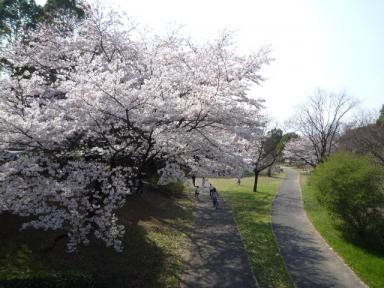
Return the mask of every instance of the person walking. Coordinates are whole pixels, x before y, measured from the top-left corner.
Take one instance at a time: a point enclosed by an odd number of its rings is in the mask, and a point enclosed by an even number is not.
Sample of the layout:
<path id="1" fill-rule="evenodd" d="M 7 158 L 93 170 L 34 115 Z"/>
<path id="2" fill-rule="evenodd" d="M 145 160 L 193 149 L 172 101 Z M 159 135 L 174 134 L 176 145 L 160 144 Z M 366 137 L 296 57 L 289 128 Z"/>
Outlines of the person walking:
<path id="1" fill-rule="evenodd" d="M 242 184 L 241 183 L 241 177 L 238 177 L 237 180 L 238 185 Z"/>
<path id="2" fill-rule="evenodd" d="M 210 182 L 209 189 L 209 197 L 212 198 L 212 193 L 214 189 L 215 189 L 211 183 Z"/>
<path id="3" fill-rule="evenodd" d="M 195 191 L 195 199 L 199 199 L 199 194 L 200 190 L 199 192 L 199 186 L 196 186 Z"/>
<path id="4" fill-rule="evenodd" d="M 212 195 L 213 207 L 216 209 L 218 209 L 218 204 L 219 206 L 218 200 L 218 196 L 219 196 L 217 191 L 216 188 L 213 188 Z"/>

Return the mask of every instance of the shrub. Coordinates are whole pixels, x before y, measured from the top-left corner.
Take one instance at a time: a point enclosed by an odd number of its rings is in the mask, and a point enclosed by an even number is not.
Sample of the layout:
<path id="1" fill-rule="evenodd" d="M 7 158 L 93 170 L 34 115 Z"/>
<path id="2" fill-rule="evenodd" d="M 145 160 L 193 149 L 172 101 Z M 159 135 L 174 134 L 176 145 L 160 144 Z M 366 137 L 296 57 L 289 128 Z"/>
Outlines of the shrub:
<path id="1" fill-rule="evenodd" d="M 310 184 L 314 187 L 317 198 L 321 204 L 325 206 L 328 211 L 335 216 L 341 219 L 344 230 L 355 236 L 365 239 L 370 238 L 375 240 L 383 246 L 384 242 L 384 190 L 383 192 L 384 171 L 383 167 L 377 165 L 372 162 L 367 157 L 345 152 L 339 152 L 330 156 L 328 160 L 317 167 L 310 178 Z"/>

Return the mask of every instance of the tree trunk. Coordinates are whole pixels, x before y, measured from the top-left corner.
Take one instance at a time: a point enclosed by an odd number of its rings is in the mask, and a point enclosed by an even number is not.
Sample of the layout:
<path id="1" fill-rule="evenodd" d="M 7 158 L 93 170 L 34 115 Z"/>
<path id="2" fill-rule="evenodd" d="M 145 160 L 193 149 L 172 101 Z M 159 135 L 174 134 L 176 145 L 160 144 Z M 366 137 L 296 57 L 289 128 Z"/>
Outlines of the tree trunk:
<path id="1" fill-rule="evenodd" d="M 256 171 L 255 169 L 255 174 L 254 183 L 253 192 L 256 192 L 257 190 L 258 181 L 259 171 Z"/>
<path id="2" fill-rule="evenodd" d="M 135 191 L 135 195 L 141 197 L 143 193 L 143 176 L 140 172 L 135 179 L 134 182 L 135 188 L 134 186 Z"/>
<path id="3" fill-rule="evenodd" d="M 59 241 L 68 237 L 68 235 L 66 234 L 61 234 L 59 235 L 54 239 L 52 244 L 49 246 L 43 249 L 43 252 L 47 253 L 48 252 L 49 252 L 55 248 Z"/>

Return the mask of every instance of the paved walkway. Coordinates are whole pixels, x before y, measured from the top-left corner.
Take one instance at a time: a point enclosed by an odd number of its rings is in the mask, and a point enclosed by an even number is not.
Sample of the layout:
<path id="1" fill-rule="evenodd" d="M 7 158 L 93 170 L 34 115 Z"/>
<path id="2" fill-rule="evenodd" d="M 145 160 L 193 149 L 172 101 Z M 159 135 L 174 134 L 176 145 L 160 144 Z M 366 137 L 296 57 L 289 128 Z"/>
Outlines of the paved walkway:
<path id="1" fill-rule="evenodd" d="M 325 287 L 345 287 L 351 288 L 366 287 L 352 271 L 349 267 L 346 266 L 340 257 L 336 255 L 315 229 L 309 220 L 303 208 L 300 186 L 299 185 L 298 174 L 295 170 L 288 168 L 284 169 L 289 173 L 281 187 L 273 204 L 272 215 L 273 229 L 277 239 L 278 244 L 285 260 L 288 270 L 292 277 L 297 288 L 308 287 L 312 288 Z"/>
<path id="2" fill-rule="evenodd" d="M 196 219 L 192 236 L 192 247 L 191 256 L 182 279 L 182 287 L 223 287 L 250 288 L 257 287 L 250 268 L 246 252 L 230 210 L 223 199 L 219 198 L 219 209 L 215 210 L 212 206 L 212 202 L 209 197 L 208 189 L 200 194 L 197 206 Z M 197 181 L 196 185 L 201 185 L 201 181 Z"/>

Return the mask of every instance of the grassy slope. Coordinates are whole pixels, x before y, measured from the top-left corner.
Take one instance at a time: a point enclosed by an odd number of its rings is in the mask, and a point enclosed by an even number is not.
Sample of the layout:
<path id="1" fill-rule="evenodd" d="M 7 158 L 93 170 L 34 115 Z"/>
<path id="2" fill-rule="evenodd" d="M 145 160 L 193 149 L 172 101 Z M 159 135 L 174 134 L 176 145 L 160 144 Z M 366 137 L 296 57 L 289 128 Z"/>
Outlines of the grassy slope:
<path id="1" fill-rule="evenodd" d="M 384 255 L 376 255 L 371 250 L 371 252 L 357 246 L 349 242 L 343 238 L 341 233 L 335 227 L 335 223 L 333 219 L 324 208 L 319 205 L 310 187 L 305 184 L 308 176 L 301 174 L 301 182 L 304 204 L 306 211 L 310 219 L 316 228 L 320 233 L 339 255 L 343 257 L 345 261 L 360 277 L 363 281 L 371 287 L 384 287 Z"/>
<path id="2" fill-rule="evenodd" d="M 276 178 L 260 177 L 259 187 L 258 192 L 252 192 L 253 184 L 253 178 L 243 178 L 240 186 L 236 183 L 235 179 L 213 179 L 209 181 L 220 191 L 232 208 L 234 216 L 241 234 L 244 239 L 253 270 L 258 281 L 261 287 L 293 287 L 292 282 L 286 270 L 285 265 L 277 247 L 271 224 L 271 214 L 272 202 L 283 178 Z"/>
<path id="3" fill-rule="evenodd" d="M 55 287 L 178 287 L 183 261 L 186 257 L 185 253 L 189 250 L 190 240 L 189 235 L 192 223 L 194 202 L 186 193 L 176 198 L 157 193 L 148 193 L 141 199 L 130 199 L 119 213 L 119 219 L 126 227 L 126 232 L 124 240 L 124 252 L 118 253 L 99 242 L 93 240 L 90 246 L 80 248 L 78 253 L 72 254 L 65 253 L 65 240 L 61 240 L 52 250 L 45 251 L 47 247 L 51 246 L 59 232 L 30 230 L 18 232 L 22 219 L 11 215 L 0 215 L 0 287 L 16 285 L 23 287 L 24 281 L 41 283 L 37 287 L 41 287 L 42 283 L 54 283 Z"/>

